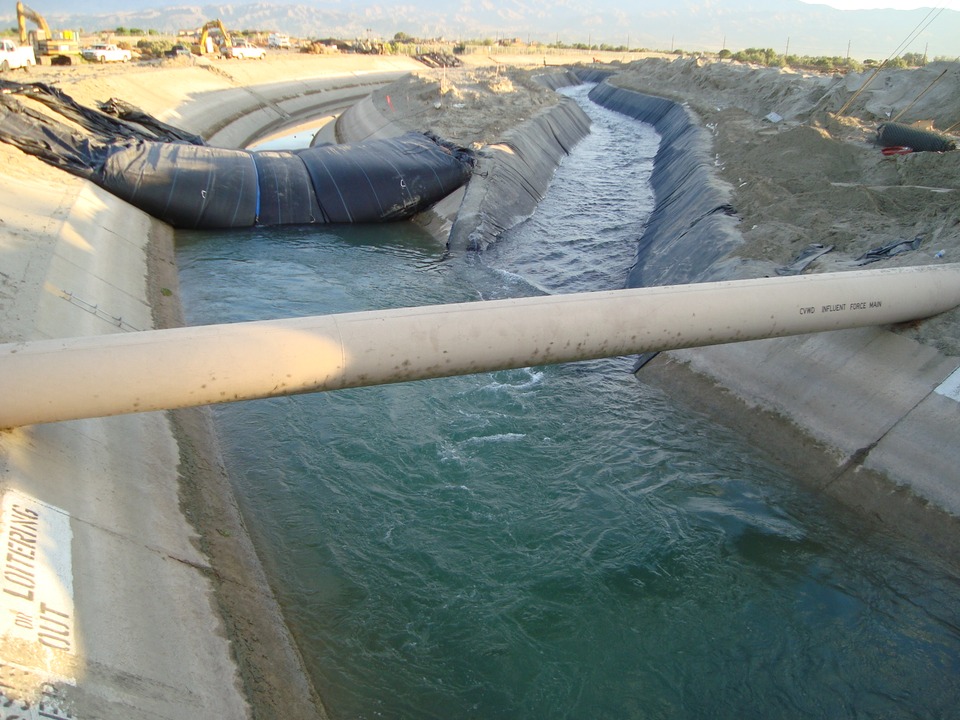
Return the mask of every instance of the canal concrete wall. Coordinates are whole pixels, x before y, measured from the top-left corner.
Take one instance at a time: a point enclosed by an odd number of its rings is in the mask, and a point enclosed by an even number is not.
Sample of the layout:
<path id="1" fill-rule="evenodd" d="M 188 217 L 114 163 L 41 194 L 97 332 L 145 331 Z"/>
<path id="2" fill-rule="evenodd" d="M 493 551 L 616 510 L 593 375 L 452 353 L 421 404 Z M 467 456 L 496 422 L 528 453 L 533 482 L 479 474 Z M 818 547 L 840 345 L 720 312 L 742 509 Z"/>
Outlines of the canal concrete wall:
<path id="1" fill-rule="evenodd" d="M 216 571 L 198 545 L 199 534 L 181 508 L 180 475 L 184 466 L 171 415 L 151 413 L 122 418 L 96 419 L 12 429 L 0 433 L 0 481 L 3 491 L 3 540 L 31 562 L 5 571 L 2 616 L 2 680 L 7 698 L 15 697 L 75 717 L 247 717 L 250 710 L 216 599 Z M 169 229 L 84 180 L 50 177 L 38 166 L 33 178 L 5 179 L 0 199 L 4 221 L 3 273 L 14 300 L 4 308 L 4 341 L 133 331 L 154 327 L 148 284 L 152 244 L 170 243 Z M 227 571 L 224 581 L 248 587 L 247 582 Z M 26 516 L 32 525 L 15 532 L 17 518 Z M 34 231 L 36 217 L 46 217 L 39 232 Z M 29 575 L 29 587 L 13 583 Z"/>

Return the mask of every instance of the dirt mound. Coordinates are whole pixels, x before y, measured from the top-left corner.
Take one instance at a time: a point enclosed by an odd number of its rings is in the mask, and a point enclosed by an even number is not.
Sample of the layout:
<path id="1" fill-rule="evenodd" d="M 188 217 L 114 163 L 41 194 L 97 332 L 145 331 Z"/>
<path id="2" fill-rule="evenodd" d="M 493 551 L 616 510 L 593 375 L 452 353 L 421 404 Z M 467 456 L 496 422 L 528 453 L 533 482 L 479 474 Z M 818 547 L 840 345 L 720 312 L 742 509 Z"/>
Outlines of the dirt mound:
<path id="1" fill-rule="evenodd" d="M 537 82 L 530 71 L 517 68 L 492 66 L 426 70 L 411 74 L 393 83 L 387 88 L 374 94 L 374 104 L 383 115 L 411 129 L 430 131 L 461 145 L 486 145 L 498 143 L 505 131 L 520 124 L 542 109 L 558 102 L 558 95 Z"/>

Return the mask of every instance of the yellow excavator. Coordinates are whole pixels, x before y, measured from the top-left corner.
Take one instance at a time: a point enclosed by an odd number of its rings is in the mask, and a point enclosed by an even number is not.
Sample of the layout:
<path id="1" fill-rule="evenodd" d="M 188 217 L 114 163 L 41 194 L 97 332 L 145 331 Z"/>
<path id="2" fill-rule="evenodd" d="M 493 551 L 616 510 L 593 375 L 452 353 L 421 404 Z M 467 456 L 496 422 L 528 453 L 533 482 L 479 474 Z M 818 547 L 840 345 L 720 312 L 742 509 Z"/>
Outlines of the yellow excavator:
<path id="1" fill-rule="evenodd" d="M 191 46 L 192 52 L 197 55 L 214 54 L 218 54 L 224 52 L 224 48 L 228 49 L 232 47 L 232 42 L 230 36 L 221 20 L 217 19 L 208 22 L 202 27 L 198 43 Z"/>
<path id="2" fill-rule="evenodd" d="M 43 16 L 18 1 L 16 7 L 20 44 L 25 46 L 29 41 L 32 45 L 38 64 L 69 65 L 80 62 L 81 52 L 78 32 L 67 30 L 52 30 Z M 27 21 L 31 21 L 38 26 L 36 30 L 27 31 Z"/>

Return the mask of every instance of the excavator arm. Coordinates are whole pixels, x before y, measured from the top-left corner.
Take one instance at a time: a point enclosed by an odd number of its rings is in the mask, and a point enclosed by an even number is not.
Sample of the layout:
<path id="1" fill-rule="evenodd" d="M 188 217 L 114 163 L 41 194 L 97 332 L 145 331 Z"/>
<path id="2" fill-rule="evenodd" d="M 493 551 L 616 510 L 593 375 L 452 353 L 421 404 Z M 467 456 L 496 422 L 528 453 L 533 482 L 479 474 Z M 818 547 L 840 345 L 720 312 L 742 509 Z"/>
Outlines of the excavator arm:
<path id="1" fill-rule="evenodd" d="M 20 44 L 25 45 L 28 39 L 26 23 L 29 20 L 33 22 L 45 33 L 45 37 L 50 38 L 52 35 L 49 25 L 42 15 L 31 9 L 18 0 L 16 7 Z"/>
<path id="2" fill-rule="evenodd" d="M 221 39 L 218 46 L 232 47 L 232 42 L 230 36 L 221 20 L 218 19 L 207 22 L 202 28 L 199 40 L 198 48 L 195 46 L 198 50 L 198 54 L 205 54 L 207 51 L 207 40 L 210 35 L 210 30 L 215 30 L 219 32 Z"/>

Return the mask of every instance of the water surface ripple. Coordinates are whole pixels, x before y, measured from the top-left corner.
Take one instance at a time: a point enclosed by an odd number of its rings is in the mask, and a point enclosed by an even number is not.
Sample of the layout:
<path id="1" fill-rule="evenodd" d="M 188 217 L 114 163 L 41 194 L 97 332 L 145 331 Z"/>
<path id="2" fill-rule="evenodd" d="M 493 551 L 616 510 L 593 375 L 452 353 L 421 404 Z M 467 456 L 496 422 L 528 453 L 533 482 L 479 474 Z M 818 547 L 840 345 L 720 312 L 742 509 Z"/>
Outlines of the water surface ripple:
<path id="1" fill-rule="evenodd" d="M 630 375 L 632 359 L 621 358 L 221 406 L 215 414 L 227 462 L 250 529 L 316 686 L 333 718 L 596 718 L 957 717 L 960 704 L 960 587 L 951 571 L 806 491 L 733 432 L 713 425 Z M 413 226 L 274 228 L 225 233 L 181 233 L 178 252 L 187 316 L 195 324 L 622 287 L 652 197 L 645 180 L 657 142 L 652 130 L 592 105 L 576 90 L 594 120 L 593 132 L 564 164 L 538 214 L 485 254 L 451 258 Z"/>

